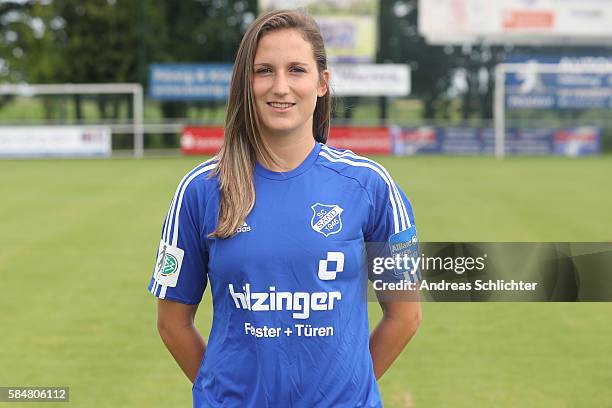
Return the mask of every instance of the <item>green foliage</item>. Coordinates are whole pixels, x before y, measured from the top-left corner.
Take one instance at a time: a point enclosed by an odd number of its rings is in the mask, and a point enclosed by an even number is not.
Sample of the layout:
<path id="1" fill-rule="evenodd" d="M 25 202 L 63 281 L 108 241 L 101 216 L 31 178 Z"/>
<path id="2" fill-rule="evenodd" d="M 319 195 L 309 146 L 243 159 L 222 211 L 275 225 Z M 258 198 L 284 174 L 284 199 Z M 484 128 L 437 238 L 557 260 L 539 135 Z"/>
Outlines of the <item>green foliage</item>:
<path id="1" fill-rule="evenodd" d="M 23 80 L 24 77 L 23 66 L 19 63 L 24 53 L 24 49 L 32 36 L 31 31 L 27 24 L 28 17 L 31 11 L 31 5 L 24 3 L 2 2 L 0 5 L 0 80 L 4 82 L 13 82 Z"/>
<path id="2" fill-rule="evenodd" d="M 429 119 L 436 117 L 436 113 L 443 102 L 443 97 L 450 84 L 450 72 L 454 59 L 452 55 L 442 47 L 428 45 L 418 32 L 418 0 L 397 1 L 391 0 L 381 0 L 379 21 L 380 33 L 379 62 L 408 63 L 412 68 L 412 95 L 422 99 L 424 103 L 423 117 Z M 406 14 L 398 16 L 395 10 L 398 5 L 404 6 Z"/>
<path id="3" fill-rule="evenodd" d="M 163 20 L 164 34 L 153 51 L 150 62 L 175 62 L 179 63 L 194 62 L 233 62 L 238 46 L 250 20 L 256 16 L 257 1 L 253 0 L 236 0 L 218 1 L 210 0 L 177 2 L 172 0 L 164 0 L 159 5 Z M 170 118 L 183 118 L 188 116 L 187 111 L 190 104 L 183 102 L 164 102 L 161 106 L 163 116 Z M 198 107 L 205 109 L 213 109 L 216 102 L 201 102 Z"/>
<path id="4" fill-rule="evenodd" d="M 257 0 L 58 0 L 50 1 L 23 0 L 0 2 L 0 82 L 61 83 L 141 82 L 146 89 L 149 63 L 157 62 L 232 62 L 244 31 L 257 14 Z M 493 67 L 509 53 L 519 54 L 584 55 L 609 55 L 612 49 L 609 45 L 594 47 L 559 46 L 541 47 L 495 46 L 487 43 L 465 44 L 461 46 L 436 46 L 427 44 L 418 31 L 418 0 L 379 0 L 378 62 L 406 63 L 412 67 L 412 97 L 422 101 L 421 116 L 426 119 L 463 121 L 492 118 Z M 213 102 L 188 103 L 161 103 L 162 116 L 166 118 L 190 118 L 190 109 L 214 111 L 217 105 Z M 98 101 L 99 117 L 116 119 L 129 103 L 127 98 L 101 97 Z M 61 103 L 53 98 L 45 98 L 45 116 L 49 119 L 63 119 Z M 360 116 L 345 108 L 369 103 L 364 98 L 346 98 L 341 116 L 349 119 Z M 74 97 L 73 101 L 76 120 L 85 118 L 82 98 Z M 354 2 L 356 12 L 371 12 L 377 1 Z M 459 88 L 454 80 L 456 74 L 462 75 L 464 85 Z M 374 110 L 370 119 L 375 120 L 379 110 Z M 313 11 L 326 6 L 317 4 L 312 6 Z M 0 107 L 10 97 L 1 97 Z"/>
<path id="5" fill-rule="evenodd" d="M 64 69 L 56 74 L 58 82 L 90 83 L 95 82 L 133 82 L 137 80 L 135 51 L 137 47 L 137 37 L 135 28 L 136 14 L 136 1 L 123 1 L 111 2 L 104 0 L 94 0 L 85 2 L 77 0 L 57 0 L 52 3 L 57 14 L 63 21 L 63 25 L 58 34 L 60 40 L 58 45 L 64 59 Z"/>
<path id="6" fill-rule="evenodd" d="M 428 44 L 418 31 L 418 0 L 380 0 L 380 33 L 381 41 L 379 51 L 379 62 L 408 63 L 412 69 L 412 96 L 422 99 L 423 105 L 422 118 L 427 119 L 441 119 L 448 120 L 454 117 L 452 101 L 459 96 L 461 119 L 466 120 L 473 117 L 487 119 L 492 117 L 493 71 L 496 63 L 503 59 L 504 51 L 502 47 L 495 47 L 484 44 L 467 45 L 463 47 Z M 453 78 L 458 71 L 464 74 L 467 88 L 459 90 L 454 89 Z M 482 69 L 488 74 L 488 78 L 478 76 Z"/>
<path id="7" fill-rule="evenodd" d="M 59 83 L 140 82 L 146 85 L 148 66 L 151 62 L 231 62 L 249 19 L 255 18 L 256 0 L 207 1 L 133 0 L 94 0 L 85 2 L 78 0 L 57 0 L 52 2 L 0 3 L 0 38 L 9 40 L 0 41 L 0 50 L 5 57 L 0 75 L 6 82 Z M 127 98 L 104 96 L 97 98 L 101 118 L 118 118 L 122 104 L 129 107 Z M 165 117 L 187 117 L 187 104 L 167 104 L 161 107 Z M 61 109 L 56 98 L 46 98 L 45 116 L 50 119 L 59 115 Z M 74 96 L 76 119 L 83 119 L 82 98 Z M 201 108 L 210 107 L 204 103 Z"/>

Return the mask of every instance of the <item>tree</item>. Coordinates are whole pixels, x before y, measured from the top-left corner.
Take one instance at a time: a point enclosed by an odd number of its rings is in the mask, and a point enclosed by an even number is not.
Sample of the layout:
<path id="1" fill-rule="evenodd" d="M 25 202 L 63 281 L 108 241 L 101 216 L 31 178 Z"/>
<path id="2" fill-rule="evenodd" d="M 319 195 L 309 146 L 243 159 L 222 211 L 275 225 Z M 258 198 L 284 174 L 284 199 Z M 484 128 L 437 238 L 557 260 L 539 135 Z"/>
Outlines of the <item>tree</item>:
<path id="1" fill-rule="evenodd" d="M 380 58 L 381 62 L 386 61 L 411 64 L 412 72 L 412 94 L 423 101 L 423 118 L 427 119 L 442 118 L 446 119 L 450 118 L 449 105 L 450 98 L 460 97 L 462 119 L 466 120 L 475 115 L 481 118 L 490 118 L 492 113 L 493 70 L 496 63 L 503 59 L 504 47 L 479 44 L 459 46 L 453 45 L 429 45 L 418 31 L 418 0 L 381 0 L 381 27 Z M 459 77 L 464 86 L 459 89 L 456 85 Z"/>
<path id="2" fill-rule="evenodd" d="M 61 55 L 56 51 L 56 33 L 54 29 L 58 22 L 55 18 L 52 5 L 40 2 L 31 1 L 29 2 L 5 2 L 0 4 L 0 38 L 5 39 L 0 44 L 0 52 L 5 58 L 0 60 L 0 65 L 4 66 L 0 75 L 2 81 L 13 83 L 23 82 L 32 83 L 47 83 L 56 82 L 56 73 L 61 70 L 63 64 Z M 46 118 L 50 119 L 58 113 L 59 109 L 51 97 L 43 97 Z"/>
<path id="3" fill-rule="evenodd" d="M 412 93 L 423 100 L 423 118 L 432 119 L 438 115 L 438 111 L 443 109 L 442 100 L 450 85 L 450 72 L 455 61 L 454 50 L 445 47 L 428 45 L 418 31 L 418 0 L 380 0 L 380 41 L 379 58 L 380 62 L 408 63 L 412 70 Z"/>
<path id="4" fill-rule="evenodd" d="M 255 17 L 257 10 L 257 0 L 208 0 L 176 2 L 172 0 L 165 0 L 160 3 L 160 12 L 162 16 L 163 36 L 150 56 L 152 62 L 233 62 L 240 41 L 249 24 Z M 185 117 L 187 113 L 188 103 L 176 102 L 164 102 L 162 106 L 162 112 L 165 117 Z M 215 103 L 199 103 L 201 108 L 214 107 Z"/>
<path id="5" fill-rule="evenodd" d="M 91 0 L 86 2 L 75 0 L 57 0 L 52 3 L 59 23 L 57 48 L 63 59 L 63 69 L 56 73 L 56 81 L 61 82 L 85 83 L 122 82 L 135 82 L 137 79 L 135 50 L 137 46 L 137 39 L 135 26 L 137 11 L 136 4 L 132 1 Z M 120 97 L 115 96 L 101 96 L 97 98 L 100 118 L 119 118 Z M 75 95 L 76 119 L 82 119 L 81 96 Z"/>

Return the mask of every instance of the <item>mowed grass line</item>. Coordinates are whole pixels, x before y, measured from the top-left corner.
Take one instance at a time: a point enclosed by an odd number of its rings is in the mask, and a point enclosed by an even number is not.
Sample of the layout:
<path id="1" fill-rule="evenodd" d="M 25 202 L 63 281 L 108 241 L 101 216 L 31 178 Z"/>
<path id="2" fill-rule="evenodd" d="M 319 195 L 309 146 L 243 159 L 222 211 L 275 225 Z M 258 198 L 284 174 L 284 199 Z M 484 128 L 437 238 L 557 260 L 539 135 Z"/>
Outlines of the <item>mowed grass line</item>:
<path id="1" fill-rule="evenodd" d="M 177 182 L 203 158 L 144 159 L 142 160 L 0 161 L 0 275 L 2 279 L 0 355 L 0 385 L 70 385 L 72 405 L 88 407 L 125 406 L 191 406 L 190 387 L 155 333 L 155 300 L 145 290 L 154 260 L 162 222 Z M 610 342 L 612 337 L 611 304 L 424 304 L 425 319 L 417 336 L 379 384 L 387 407 L 502 406 L 570 407 L 609 406 L 612 400 Z M 422 240 L 588 241 L 611 240 L 609 209 L 612 203 L 606 179 L 612 172 L 612 161 L 606 158 L 571 160 L 556 158 L 521 158 L 501 162 L 484 158 L 380 158 L 412 200 Z M 205 335 L 209 332 L 211 315 L 210 296 L 207 292 L 198 314 L 198 326 Z M 381 316 L 377 304 L 369 305 L 372 325 Z"/>

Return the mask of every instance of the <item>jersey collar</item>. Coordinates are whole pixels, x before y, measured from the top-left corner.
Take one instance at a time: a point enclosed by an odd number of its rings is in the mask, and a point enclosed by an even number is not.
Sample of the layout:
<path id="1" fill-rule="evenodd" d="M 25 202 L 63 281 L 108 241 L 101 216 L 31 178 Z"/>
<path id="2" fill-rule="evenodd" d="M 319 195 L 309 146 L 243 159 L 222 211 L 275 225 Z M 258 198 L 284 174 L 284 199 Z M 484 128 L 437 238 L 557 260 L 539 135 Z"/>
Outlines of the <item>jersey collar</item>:
<path id="1" fill-rule="evenodd" d="M 257 162 L 255 166 L 255 174 L 262 177 L 274 180 L 284 180 L 292 178 L 297 176 L 305 172 L 313 165 L 317 158 L 321 149 L 321 143 L 315 143 L 315 145 L 311 151 L 305 159 L 299 166 L 292 170 L 288 172 L 278 172 L 272 171 L 266 168 Z"/>

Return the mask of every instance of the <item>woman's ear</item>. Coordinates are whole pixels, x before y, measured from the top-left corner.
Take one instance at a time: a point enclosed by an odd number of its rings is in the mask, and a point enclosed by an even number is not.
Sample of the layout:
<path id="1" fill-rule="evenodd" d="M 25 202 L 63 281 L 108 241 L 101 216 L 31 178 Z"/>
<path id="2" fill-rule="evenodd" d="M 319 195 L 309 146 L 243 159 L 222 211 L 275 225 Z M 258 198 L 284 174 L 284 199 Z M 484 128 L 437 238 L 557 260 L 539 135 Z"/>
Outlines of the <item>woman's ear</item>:
<path id="1" fill-rule="evenodd" d="M 317 96 L 320 97 L 324 97 L 329 90 L 328 88 L 329 80 L 329 70 L 325 69 L 321 74 L 318 88 L 317 89 Z"/>

